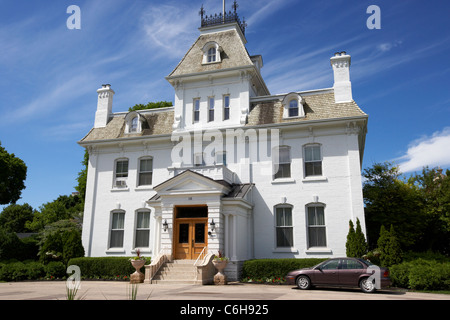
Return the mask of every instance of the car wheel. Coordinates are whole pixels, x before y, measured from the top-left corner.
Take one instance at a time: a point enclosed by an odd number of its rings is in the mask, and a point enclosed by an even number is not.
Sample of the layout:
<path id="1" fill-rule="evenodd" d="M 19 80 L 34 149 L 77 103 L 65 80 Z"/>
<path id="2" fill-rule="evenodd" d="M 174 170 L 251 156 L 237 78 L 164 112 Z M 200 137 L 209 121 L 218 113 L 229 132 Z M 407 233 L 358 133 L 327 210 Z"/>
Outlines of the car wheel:
<path id="1" fill-rule="evenodd" d="M 375 292 L 376 289 L 374 279 L 367 278 L 363 278 L 360 282 L 360 287 L 363 292 L 367 293 L 371 293 Z"/>
<path id="2" fill-rule="evenodd" d="M 309 278 L 309 277 L 302 275 L 296 279 L 296 283 L 299 289 L 306 290 L 310 288 L 311 286 L 311 282 Z"/>

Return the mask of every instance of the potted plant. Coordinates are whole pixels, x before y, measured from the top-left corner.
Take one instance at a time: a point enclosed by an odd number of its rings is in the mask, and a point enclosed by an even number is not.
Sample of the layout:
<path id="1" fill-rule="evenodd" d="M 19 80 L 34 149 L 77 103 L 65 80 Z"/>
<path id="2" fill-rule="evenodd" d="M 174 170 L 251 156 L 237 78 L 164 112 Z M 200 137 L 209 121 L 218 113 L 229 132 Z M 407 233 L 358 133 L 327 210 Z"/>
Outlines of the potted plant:
<path id="1" fill-rule="evenodd" d="M 131 258 L 130 259 L 132 266 L 137 270 L 132 274 L 130 276 L 130 282 L 133 283 L 142 283 L 144 280 L 144 274 L 140 272 L 140 270 L 144 265 L 146 261 L 144 256 L 141 256 L 140 251 L 140 249 L 136 249 L 136 256 Z"/>
<path id="2" fill-rule="evenodd" d="M 214 283 L 217 284 L 227 284 L 227 278 L 225 274 L 223 274 L 223 270 L 224 270 L 229 260 L 229 258 L 224 256 L 223 255 L 221 251 L 218 251 L 218 255 L 215 255 L 215 256 L 212 261 L 214 266 L 218 271 L 218 272 L 214 277 Z"/>

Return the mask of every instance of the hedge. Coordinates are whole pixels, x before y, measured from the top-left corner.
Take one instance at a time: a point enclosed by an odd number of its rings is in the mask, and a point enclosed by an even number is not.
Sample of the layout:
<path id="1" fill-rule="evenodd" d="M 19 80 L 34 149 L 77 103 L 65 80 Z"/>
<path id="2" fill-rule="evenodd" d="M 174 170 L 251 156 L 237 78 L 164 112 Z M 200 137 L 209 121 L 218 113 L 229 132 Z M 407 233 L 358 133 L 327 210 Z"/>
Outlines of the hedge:
<path id="1" fill-rule="evenodd" d="M 292 258 L 290 259 L 263 259 L 251 260 L 245 261 L 243 265 L 242 276 L 242 280 L 246 280 L 251 279 L 255 281 L 262 279 L 279 278 L 283 279 L 289 271 L 303 268 L 312 267 L 328 259 L 316 258 L 312 258 L 298 259 Z"/>
<path id="2" fill-rule="evenodd" d="M 390 276 L 393 286 L 416 290 L 450 290 L 450 262 L 432 261 L 419 258 L 412 261 L 407 261 L 390 267 Z"/>
<path id="3" fill-rule="evenodd" d="M 77 265 L 80 269 L 82 279 L 97 279 L 110 280 L 114 279 L 119 280 L 128 280 L 131 273 L 135 272 L 135 270 L 132 266 L 129 260 L 129 257 L 84 257 L 80 258 L 73 258 L 69 260 L 68 265 Z M 147 258 L 146 265 L 150 263 L 150 258 Z M 143 272 L 144 268 L 140 270 Z"/>
<path id="4" fill-rule="evenodd" d="M 61 262 L 51 262 L 46 265 L 36 261 L 25 261 L 21 262 L 12 260 L 13 261 L 5 261 L 0 264 L 0 281 L 18 281 L 29 280 L 52 279 L 59 279 L 67 277 L 65 265 Z"/>

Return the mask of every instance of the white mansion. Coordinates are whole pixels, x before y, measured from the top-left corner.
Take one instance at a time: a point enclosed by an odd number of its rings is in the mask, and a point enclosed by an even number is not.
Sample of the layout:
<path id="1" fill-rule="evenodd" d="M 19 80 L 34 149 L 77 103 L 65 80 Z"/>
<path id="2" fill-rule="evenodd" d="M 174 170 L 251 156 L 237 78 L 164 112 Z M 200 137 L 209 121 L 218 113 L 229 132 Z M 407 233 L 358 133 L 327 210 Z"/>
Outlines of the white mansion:
<path id="1" fill-rule="evenodd" d="M 343 51 L 330 58 L 334 81 L 333 87 L 309 91 L 271 94 L 260 73 L 263 63 L 261 55 L 250 55 L 246 49 L 245 26 L 234 11 L 213 17 L 202 16 L 199 37 L 174 69 L 166 78 L 175 90 L 174 107 L 112 113 L 113 90 L 109 84 L 98 89 L 98 101 L 94 127 L 78 143 L 90 152 L 82 239 L 86 256 L 133 256 L 136 248 L 156 262 L 164 256 L 166 260 L 181 259 L 202 261 L 219 251 L 230 259 L 226 271 L 229 279 L 237 279 L 244 260 L 266 258 L 292 258 L 345 256 L 345 246 L 349 222 L 358 218 L 365 231 L 361 178 L 361 171 L 368 117 L 353 100 L 349 74 L 350 56 Z"/>

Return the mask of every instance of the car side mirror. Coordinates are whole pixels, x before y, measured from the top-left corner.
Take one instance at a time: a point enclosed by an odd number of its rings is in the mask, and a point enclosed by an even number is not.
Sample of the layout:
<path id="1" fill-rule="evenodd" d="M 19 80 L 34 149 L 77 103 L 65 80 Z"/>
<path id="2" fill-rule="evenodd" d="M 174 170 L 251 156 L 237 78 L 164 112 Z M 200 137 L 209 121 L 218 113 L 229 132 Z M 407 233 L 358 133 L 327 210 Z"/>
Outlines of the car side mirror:
<path id="1" fill-rule="evenodd" d="M 322 271 L 322 270 L 321 266 L 318 266 L 314 269 L 321 271 Z"/>

